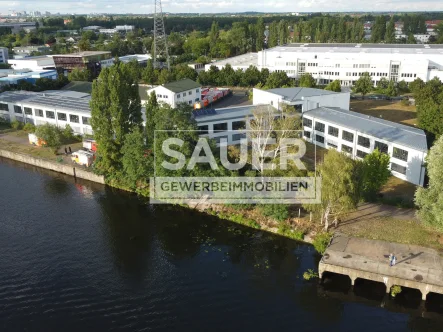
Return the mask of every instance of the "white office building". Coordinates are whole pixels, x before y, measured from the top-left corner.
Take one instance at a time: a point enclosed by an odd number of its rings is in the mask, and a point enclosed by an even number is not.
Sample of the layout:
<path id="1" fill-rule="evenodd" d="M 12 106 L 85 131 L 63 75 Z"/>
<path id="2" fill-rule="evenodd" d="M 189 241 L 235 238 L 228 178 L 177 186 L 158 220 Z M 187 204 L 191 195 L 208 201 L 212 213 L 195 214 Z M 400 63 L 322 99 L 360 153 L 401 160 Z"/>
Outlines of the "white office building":
<path id="1" fill-rule="evenodd" d="M 345 153 L 354 158 L 362 158 L 376 148 L 390 156 L 390 167 L 392 175 L 414 184 L 423 186 L 425 175 L 425 159 L 428 150 L 426 136 L 423 130 L 338 108 L 328 107 L 320 107 L 303 113 L 303 137 L 309 142 L 325 148 L 333 148 Z"/>
<path id="2" fill-rule="evenodd" d="M 342 86 L 352 86 L 364 72 L 369 72 L 375 86 L 383 77 L 389 80 L 411 82 L 417 78 L 421 78 L 425 82 L 435 77 L 443 79 L 443 45 L 438 44 L 416 44 L 410 45 L 394 44 L 291 44 L 280 46 L 254 53 L 250 53 L 237 57 L 230 58 L 206 65 L 205 69 L 208 70 L 212 64 L 221 69 L 229 62 L 234 69 L 246 69 L 252 64 L 259 69 L 266 68 L 272 72 L 277 71 L 282 71 L 287 73 L 289 77 L 296 79 L 305 73 L 309 73 L 316 79 L 318 84 L 327 84 L 335 80 L 339 80 Z"/>
<path id="3" fill-rule="evenodd" d="M 32 57 L 28 57 L 20 59 L 12 59 L 8 60 L 8 62 L 14 70 L 29 69 L 34 71 L 38 71 L 51 69 L 55 69 L 55 64 L 53 58 L 49 56 L 36 56 Z"/>
<path id="4" fill-rule="evenodd" d="M 147 93 L 148 96 L 154 91 L 157 97 L 157 101 L 167 104 L 174 108 L 180 103 L 185 103 L 190 105 L 194 105 L 194 103 L 200 101 L 201 97 L 201 85 L 189 79 L 184 79 L 176 81 L 157 86 L 148 90 Z"/>
<path id="5" fill-rule="evenodd" d="M 58 90 L 60 91 L 49 91 L 42 93 L 23 91 L 11 91 L 0 93 L 0 117 L 11 122 L 15 120 L 25 123 L 31 123 L 35 125 L 40 125 L 49 123 L 64 129 L 68 123 L 76 134 L 93 134 L 90 124 L 91 111 L 89 106 L 90 94 L 68 91 Z"/>

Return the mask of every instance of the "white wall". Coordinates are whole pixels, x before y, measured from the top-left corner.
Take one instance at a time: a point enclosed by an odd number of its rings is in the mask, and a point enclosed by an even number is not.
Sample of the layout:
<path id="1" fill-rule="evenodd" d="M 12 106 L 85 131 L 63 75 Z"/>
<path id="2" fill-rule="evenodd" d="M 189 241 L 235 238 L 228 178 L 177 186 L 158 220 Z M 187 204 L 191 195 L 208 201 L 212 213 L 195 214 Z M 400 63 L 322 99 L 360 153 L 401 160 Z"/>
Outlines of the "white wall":
<path id="1" fill-rule="evenodd" d="M 47 67 L 55 67 L 55 65 L 52 57 L 46 57 L 48 58 L 30 59 L 10 59 L 7 63 L 11 64 L 13 69 L 30 69 L 34 71 L 42 70 Z"/>
<path id="2" fill-rule="evenodd" d="M 175 93 L 167 89 L 163 86 L 158 86 L 148 90 L 148 97 L 153 90 L 157 96 L 157 101 L 165 103 L 169 105 L 174 109 L 178 103 L 185 103 L 191 105 L 195 105 L 196 99 L 201 100 L 201 88 L 198 88 L 184 91 L 179 93 Z"/>
<path id="3" fill-rule="evenodd" d="M 278 108 L 279 106 L 282 101 L 282 97 L 273 93 L 264 90 L 253 88 L 253 105 L 262 105 L 262 104 L 275 106 L 273 107 Z"/>

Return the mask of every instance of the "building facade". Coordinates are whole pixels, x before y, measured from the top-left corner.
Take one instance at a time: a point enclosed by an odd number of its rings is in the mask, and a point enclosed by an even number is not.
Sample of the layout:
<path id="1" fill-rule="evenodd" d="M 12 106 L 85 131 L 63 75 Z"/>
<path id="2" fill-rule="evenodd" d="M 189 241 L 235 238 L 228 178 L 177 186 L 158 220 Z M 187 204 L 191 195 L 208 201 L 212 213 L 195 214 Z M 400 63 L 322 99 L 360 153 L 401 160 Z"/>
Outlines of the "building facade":
<path id="1" fill-rule="evenodd" d="M 8 63 L 9 55 L 8 48 L 4 47 L 0 47 L 0 63 Z"/>
<path id="2" fill-rule="evenodd" d="M 8 62 L 12 68 L 16 70 L 29 69 L 35 71 L 55 69 L 55 64 L 53 58 L 49 56 L 36 56 L 32 57 L 28 57 L 20 59 L 12 59 L 8 60 Z"/>
<path id="3" fill-rule="evenodd" d="M 70 72 L 74 69 L 86 69 L 90 71 L 96 78 L 100 72 L 101 68 L 112 66 L 114 60 L 112 57 L 111 52 L 107 51 L 84 51 L 86 52 L 81 52 L 69 54 L 53 55 L 52 57 L 54 62 L 57 69 Z"/>
<path id="4" fill-rule="evenodd" d="M 42 78 L 46 78 L 56 80 L 58 75 L 56 70 L 52 70 L 32 71 L 28 69 L 19 70 L 11 69 L 7 69 L 5 70 L 0 70 L 0 85 L 16 85 L 21 81 L 25 81 L 32 84 L 35 84 L 37 79 Z"/>
<path id="5" fill-rule="evenodd" d="M 158 102 L 166 103 L 167 104 L 174 108 L 180 103 L 185 103 L 191 105 L 201 100 L 201 85 L 189 79 L 183 79 L 178 81 L 167 83 L 147 90 L 148 97 L 152 92 L 155 92 Z"/>
<path id="6" fill-rule="evenodd" d="M 425 175 L 425 159 L 428 150 L 426 136 L 423 130 L 403 125 L 343 109 L 327 107 L 321 107 L 303 113 L 303 135 L 305 140 L 323 148 L 333 148 L 345 153 L 354 158 L 363 158 L 369 153 L 376 149 L 390 156 L 390 167 L 392 175 L 416 185 L 423 186 Z"/>

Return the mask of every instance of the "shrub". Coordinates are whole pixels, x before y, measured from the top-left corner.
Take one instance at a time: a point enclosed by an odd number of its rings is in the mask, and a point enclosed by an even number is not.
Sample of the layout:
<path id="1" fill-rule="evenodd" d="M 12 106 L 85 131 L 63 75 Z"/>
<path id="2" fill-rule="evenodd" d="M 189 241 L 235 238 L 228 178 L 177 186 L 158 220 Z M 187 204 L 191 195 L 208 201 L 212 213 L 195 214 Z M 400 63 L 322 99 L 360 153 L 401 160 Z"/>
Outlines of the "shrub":
<path id="1" fill-rule="evenodd" d="M 286 237 L 296 240 L 303 240 L 304 238 L 304 231 L 299 229 L 295 229 L 291 227 L 286 223 L 284 223 L 284 222 L 280 224 L 278 228 L 278 234 L 280 234 Z"/>
<path id="2" fill-rule="evenodd" d="M 270 217 L 280 222 L 281 222 L 285 220 L 289 217 L 289 214 L 288 205 L 280 204 L 264 204 L 259 207 L 260 210 L 264 216 Z"/>
<path id="3" fill-rule="evenodd" d="M 67 140 L 72 140 L 74 136 L 74 133 L 72 127 L 68 124 L 67 123 L 63 131 L 63 137 Z"/>
<path id="4" fill-rule="evenodd" d="M 401 102 L 401 104 L 405 106 L 409 106 L 410 105 L 410 101 L 407 99 L 402 99 Z"/>
<path id="5" fill-rule="evenodd" d="M 397 285 L 395 285 L 391 287 L 390 293 L 392 297 L 397 297 L 395 296 L 399 294 L 403 291 L 402 290 L 401 286 Z"/>
<path id="6" fill-rule="evenodd" d="M 303 279 L 306 280 L 310 280 L 314 278 L 318 278 L 319 277 L 318 273 L 313 271 L 312 269 L 309 269 L 303 273 Z"/>
<path id="7" fill-rule="evenodd" d="M 22 129 L 23 127 L 23 123 L 16 120 L 15 120 L 11 122 L 11 127 L 16 130 Z"/>
<path id="8" fill-rule="evenodd" d="M 319 233 L 314 237 L 313 244 L 313 245 L 315 249 L 318 253 L 323 254 L 326 250 L 327 246 L 328 246 L 333 235 L 332 233 L 326 232 L 321 232 L 323 233 Z"/>
<path id="9" fill-rule="evenodd" d="M 31 123 L 26 123 L 23 128 L 24 131 L 32 133 L 35 132 L 35 126 Z"/>

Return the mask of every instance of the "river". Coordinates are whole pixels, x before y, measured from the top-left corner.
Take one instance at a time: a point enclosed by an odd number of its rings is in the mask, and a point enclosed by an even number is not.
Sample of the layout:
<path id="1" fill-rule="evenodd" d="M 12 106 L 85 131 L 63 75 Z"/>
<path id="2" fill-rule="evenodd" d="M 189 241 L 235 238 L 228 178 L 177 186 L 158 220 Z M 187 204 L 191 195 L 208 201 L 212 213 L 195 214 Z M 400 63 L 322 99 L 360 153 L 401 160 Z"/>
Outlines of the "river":
<path id="1" fill-rule="evenodd" d="M 151 206 L 133 195 L 69 177 L 0 158 L 0 331 L 106 331 L 111 330 L 152 331 L 241 331 L 421 331 L 441 331 L 443 324 L 437 303 L 436 312 L 420 309 L 415 294 L 403 294 L 394 300 L 383 299 L 384 290 L 378 285 L 357 284 L 355 291 L 349 291 L 349 281 L 339 277 L 328 279 L 326 285 L 304 281 L 301 274 L 308 269 L 316 269 L 319 257 L 311 246 L 274 235 L 259 232 L 193 211 L 171 206 Z"/>

